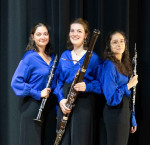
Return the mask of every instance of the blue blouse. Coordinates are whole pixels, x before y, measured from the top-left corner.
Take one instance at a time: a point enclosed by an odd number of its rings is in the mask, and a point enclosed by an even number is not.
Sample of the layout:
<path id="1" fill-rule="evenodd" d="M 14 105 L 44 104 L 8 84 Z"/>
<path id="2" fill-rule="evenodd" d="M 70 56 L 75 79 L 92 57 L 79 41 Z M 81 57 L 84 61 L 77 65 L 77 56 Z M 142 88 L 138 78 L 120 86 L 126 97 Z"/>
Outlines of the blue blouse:
<path id="1" fill-rule="evenodd" d="M 110 106 L 115 106 L 121 103 L 123 96 L 126 96 L 128 99 L 130 96 L 131 91 L 129 90 L 128 89 L 127 84 L 129 80 L 130 79 L 126 76 L 118 72 L 117 68 L 114 63 L 109 60 L 106 60 L 103 64 L 101 78 L 102 87 L 103 91 L 104 94 L 106 99 L 106 103 Z M 135 113 L 132 113 L 132 126 L 137 126 L 135 117 Z"/>
<path id="2" fill-rule="evenodd" d="M 53 64 L 54 58 L 55 58 L 54 55 L 51 55 L 51 60 L 49 64 L 49 66 L 36 51 L 30 50 L 28 51 L 27 51 L 22 59 L 19 64 L 14 74 L 11 82 L 11 86 L 17 96 L 23 97 L 30 96 L 36 100 L 40 100 L 41 98 L 41 92 L 46 86 L 48 79 L 49 71 L 50 71 Z M 55 80 L 54 78 L 51 84 L 51 89 L 55 89 L 54 88 L 56 84 L 54 80 Z"/>
<path id="3" fill-rule="evenodd" d="M 73 61 L 69 61 L 69 60 L 73 60 L 72 57 L 71 52 L 70 50 L 66 50 L 61 56 L 59 62 L 57 72 L 58 70 L 57 86 L 54 91 L 54 93 L 58 98 L 58 102 L 59 102 L 63 99 L 64 99 L 62 88 L 64 83 L 68 83 L 72 84 L 72 83 L 79 68 L 79 64 L 77 63 L 74 64 Z M 101 92 L 101 86 L 99 81 L 97 79 L 96 81 L 97 71 L 98 65 L 102 63 L 102 61 L 98 56 L 97 54 L 93 52 L 85 74 L 84 77 L 83 81 L 86 83 L 86 90 L 87 92 L 91 92 L 100 94 Z M 79 61 L 81 68 L 86 54 L 79 60 Z M 66 59 L 68 60 L 65 60 Z"/>

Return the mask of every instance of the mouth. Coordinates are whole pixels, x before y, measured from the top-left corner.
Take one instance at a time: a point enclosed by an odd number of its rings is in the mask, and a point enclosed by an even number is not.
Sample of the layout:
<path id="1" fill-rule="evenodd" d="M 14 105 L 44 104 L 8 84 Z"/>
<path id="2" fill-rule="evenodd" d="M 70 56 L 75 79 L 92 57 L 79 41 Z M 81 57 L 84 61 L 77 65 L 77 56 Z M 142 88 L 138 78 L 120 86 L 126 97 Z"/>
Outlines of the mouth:
<path id="1" fill-rule="evenodd" d="M 121 50 L 120 46 L 118 49 L 117 47 L 117 50 Z"/>
<path id="2" fill-rule="evenodd" d="M 79 37 L 71 37 L 72 40 L 79 40 Z"/>
<path id="3" fill-rule="evenodd" d="M 43 40 L 45 41 L 40 41 L 40 43 L 44 43 L 48 41 Z"/>

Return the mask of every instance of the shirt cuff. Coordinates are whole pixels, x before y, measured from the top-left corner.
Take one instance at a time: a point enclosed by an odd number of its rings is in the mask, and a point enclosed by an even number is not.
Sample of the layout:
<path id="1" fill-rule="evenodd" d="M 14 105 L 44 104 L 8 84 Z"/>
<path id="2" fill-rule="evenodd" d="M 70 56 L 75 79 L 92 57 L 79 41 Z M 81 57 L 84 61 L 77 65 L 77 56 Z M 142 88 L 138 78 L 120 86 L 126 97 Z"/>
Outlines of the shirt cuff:
<path id="1" fill-rule="evenodd" d="M 92 87 L 92 85 L 90 83 L 86 83 L 86 88 L 85 92 L 90 92 L 90 90 Z"/>
<path id="2" fill-rule="evenodd" d="M 66 98 L 62 97 L 57 97 L 58 99 L 59 104 L 61 100 Z"/>
<path id="3" fill-rule="evenodd" d="M 36 91 L 38 90 L 31 89 L 30 92 L 29 96 L 30 96 L 36 100 L 41 100 L 41 91 Z"/>
<path id="4" fill-rule="evenodd" d="M 127 85 L 124 85 L 125 92 L 125 96 L 129 98 L 131 93 L 131 90 L 128 90 L 128 89 Z"/>
<path id="5" fill-rule="evenodd" d="M 136 120 L 135 117 L 135 113 L 133 111 L 132 114 L 131 119 L 132 117 L 131 124 L 132 126 L 131 127 L 137 126 Z"/>

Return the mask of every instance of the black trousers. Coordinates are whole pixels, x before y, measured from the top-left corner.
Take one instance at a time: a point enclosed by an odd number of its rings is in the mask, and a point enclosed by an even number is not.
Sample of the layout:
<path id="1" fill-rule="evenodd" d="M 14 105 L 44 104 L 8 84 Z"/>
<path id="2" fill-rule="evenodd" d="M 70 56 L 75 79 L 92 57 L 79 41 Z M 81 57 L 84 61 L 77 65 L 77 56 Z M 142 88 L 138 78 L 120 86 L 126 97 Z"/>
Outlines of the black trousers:
<path id="1" fill-rule="evenodd" d="M 34 98 L 29 97 L 23 98 L 23 101 L 20 109 L 21 109 L 20 129 L 19 145 L 53 145 L 55 139 L 56 131 L 56 117 L 55 102 L 54 97 L 49 96 L 51 97 L 48 99 L 47 100 L 44 110 L 43 109 L 41 120 L 42 118 L 42 124 L 32 120 L 36 118 L 40 107 L 41 102 L 33 99 Z"/>
<path id="2" fill-rule="evenodd" d="M 100 142 L 102 143 L 99 145 L 127 145 L 129 136 L 130 124 L 130 112 L 129 103 L 129 99 L 125 97 L 123 97 L 123 101 L 117 106 L 113 107 L 111 107 L 107 105 L 105 105 L 103 115 L 103 120 L 101 120 L 101 124 L 104 124 L 103 128 L 101 125 L 101 130 L 102 128 L 104 135 L 103 133 L 103 138 L 101 137 L 102 140 Z M 102 130 L 101 133 L 102 135 Z"/>

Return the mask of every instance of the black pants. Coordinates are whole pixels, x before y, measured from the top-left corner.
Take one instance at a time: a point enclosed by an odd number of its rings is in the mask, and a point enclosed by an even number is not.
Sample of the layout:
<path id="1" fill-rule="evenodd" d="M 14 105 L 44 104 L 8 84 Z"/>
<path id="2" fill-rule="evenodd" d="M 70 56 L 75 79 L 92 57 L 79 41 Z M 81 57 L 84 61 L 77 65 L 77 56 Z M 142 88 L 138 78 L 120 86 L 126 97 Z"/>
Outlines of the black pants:
<path id="1" fill-rule="evenodd" d="M 21 115 L 20 126 L 20 130 L 19 145 L 53 145 L 55 137 L 56 121 L 56 114 L 54 98 L 50 96 L 52 98 L 47 99 L 47 101 L 45 107 L 45 108 L 42 113 L 42 119 L 43 123 L 42 124 L 34 121 L 33 118 L 34 120 L 37 116 L 40 106 L 41 102 L 33 99 L 34 98 L 29 97 L 23 98 L 23 102 L 21 106 Z"/>
<path id="2" fill-rule="evenodd" d="M 105 128 L 104 134 L 106 131 L 106 133 L 103 139 L 107 139 L 105 141 L 101 141 L 101 145 L 102 145 L 103 142 L 103 145 L 127 145 L 128 141 L 130 126 L 130 112 L 129 103 L 129 99 L 125 97 L 123 97 L 123 101 L 117 106 L 113 107 L 111 107 L 107 105 L 105 105 L 103 115 L 103 119 L 105 120 L 101 121 L 104 123 L 103 131 Z"/>

